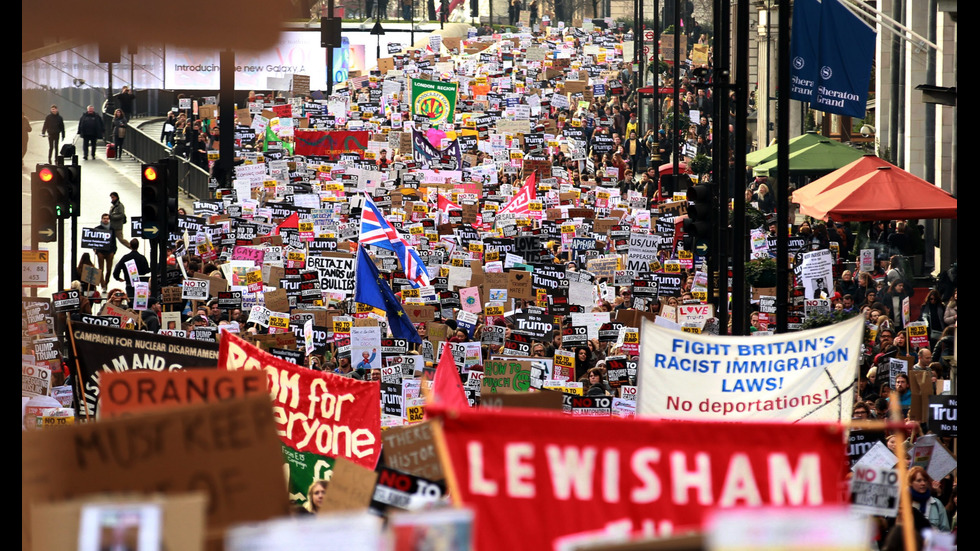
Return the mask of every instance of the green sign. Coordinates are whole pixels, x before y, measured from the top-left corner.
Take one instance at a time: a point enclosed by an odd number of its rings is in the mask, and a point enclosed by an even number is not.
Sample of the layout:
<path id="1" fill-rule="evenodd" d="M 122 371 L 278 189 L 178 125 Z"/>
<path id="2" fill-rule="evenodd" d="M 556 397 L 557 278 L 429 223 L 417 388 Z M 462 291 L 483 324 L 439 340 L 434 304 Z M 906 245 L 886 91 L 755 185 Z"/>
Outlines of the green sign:
<path id="1" fill-rule="evenodd" d="M 458 84 L 418 79 L 412 79 L 411 84 L 412 88 L 412 115 L 422 115 L 427 117 L 432 126 L 448 122 L 454 122 L 454 111 L 457 99 Z"/>
<path id="2" fill-rule="evenodd" d="M 284 462 L 288 468 L 289 475 L 288 481 L 289 502 L 296 505 L 301 505 L 307 501 L 307 493 L 314 480 L 322 479 L 329 480 L 333 472 L 334 459 L 312 453 L 297 451 L 281 443 Z"/>

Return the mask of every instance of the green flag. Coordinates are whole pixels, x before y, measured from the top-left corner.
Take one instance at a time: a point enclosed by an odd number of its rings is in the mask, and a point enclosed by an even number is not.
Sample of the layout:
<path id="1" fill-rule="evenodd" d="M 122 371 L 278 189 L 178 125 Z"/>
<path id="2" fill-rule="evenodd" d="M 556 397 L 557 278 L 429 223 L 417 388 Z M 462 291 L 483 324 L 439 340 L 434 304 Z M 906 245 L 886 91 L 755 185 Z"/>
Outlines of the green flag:
<path id="1" fill-rule="evenodd" d="M 447 122 L 454 123 L 454 112 L 457 99 L 458 84 L 418 79 L 412 79 L 411 84 L 412 88 L 412 111 L 414 115 L 423 115 L 428 117 L 430 124 L 434 126 Z"/>
<path id="2" fill-rule="evenodd" d="M 283 144 L 284 150 L 285 148 L 291 157 L 294 153 L 294 144 L 289 142 L 285 142 L 278 137 L 272 130 L 271 126 L 266 126 L 266 134 L 263 146 L 263 152 L 269 151 L 268 150 L 269 143 L 278 142 Z"/>

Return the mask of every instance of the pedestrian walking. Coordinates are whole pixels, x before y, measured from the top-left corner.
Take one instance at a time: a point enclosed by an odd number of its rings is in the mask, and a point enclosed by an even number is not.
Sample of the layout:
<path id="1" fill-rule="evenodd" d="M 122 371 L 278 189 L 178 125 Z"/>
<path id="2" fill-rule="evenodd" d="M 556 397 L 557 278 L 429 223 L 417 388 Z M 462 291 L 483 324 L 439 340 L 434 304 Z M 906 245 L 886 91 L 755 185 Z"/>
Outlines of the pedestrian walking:
<path id="1" fill-rule="evenodd" d="M 125 115 L 122 109 L 116 109 L 114 115 L 112 122 L 112 132 L 115 149 L 115 160 L 120 160 L 122 156 L 123 146 L 128 126 L 128 119 Z"/>
<path id="2" fill-rule="evenodd" d="M 60 143 L 65 137 L 65 127 L 63 118 L 59 113 L 57 105 L 50 106 L 50 113 L 46 116 L 41 133 L 42 137 L 47 137 L 49 142 L 48 159 L 48 164 L 52 163 L 53 155 L 57 156 Z"/>
<path id="3" fill-rule="evenodd" d="M 123 235 L 123 228 L 127 221 L 124 204 L 119 199 L 118 193 L 112 191 L 110 194 L 111 206 L 109 214 L 110 221 L 110 227 L 114 234 L 114 239 L 122 243 L 125 247 L 130 248 L 130 243 L 126 241 Z"/>

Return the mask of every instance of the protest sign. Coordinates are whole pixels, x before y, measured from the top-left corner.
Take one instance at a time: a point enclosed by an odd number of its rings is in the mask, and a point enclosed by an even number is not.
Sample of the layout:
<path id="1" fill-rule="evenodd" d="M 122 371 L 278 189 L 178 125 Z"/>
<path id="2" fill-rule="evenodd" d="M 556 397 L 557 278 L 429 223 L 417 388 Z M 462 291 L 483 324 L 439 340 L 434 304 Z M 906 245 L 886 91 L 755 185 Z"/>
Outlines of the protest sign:
<path id="1" fill-rule="evenodd" d="M 380 389 L 378 383 L 358 380 L 304 368 L 273 356 L 231 334 L 225 334 L 222 339 L 217 367 L 228 371 L 262 369 L 267 374 L 277 426 L 282 441 L 294 449 L 332 457 L 344 457 L 366 467 L 373 469 L 378 462 L 381 444 L 380 435 Z"/>
<path id="2" fill-rule="evenodd" d="M 843 322 L 813 330 L 760 337 L 716 336 L 677 332 L 644 320 L 641 332 L 638 414 L 680 419 L 768 419 L 789 421 L 850 419 L 854 391 L 851 382 L 857 369 L 864 326 L 860 316 Z"/>
<path id="3" fill-rule="evenodd" d="M 289 501 L 294 505 L 302 506 L 308 498 L 307 493 L 314 480 L 327 480 L 331 479 L 336 458 L 329 458 L 317 454 L 297 451 L 280 442 L 280 448 L 282 453 L 283 467 L 288 473 L 287 481 Z"/>
<path id="4" fill-rule="evenodd" d="M 489 360 L 484 363 L 483 385 L 480 393 L 484 395 L 499 392 L 527 392 L 530 387 L 531 362 L 522 360 L 511 360 L 503 361 Z"/>
<path id="5" fill-rule="evenodd" d="M 958 413 L 957 396 L 945 395 L 929 396 L 929 412 L 928 421 L 930 431 L 945 437 L 957 437 Z"/>
<path id="6" fill-rule="evenodd" d="M 857 513 L 889 517 L 895 517 L 899 503 L 899 493 L 904 484 L 899 484 L 898 473 L 893 469 L 859 468 L 855 469 L 850 482 L 851 504 L 851 511 Z"/>
<path id="7" fill-rule="evenodd" d="M 30 526 L 32 505 L 107 492 L 160 492 L 170 495 L 202 490 L 208 493 L 207 526 L 219 540 L 225 529 L 236 523 L 262 521 L 288 514 L 288 503 L 283 484 L 282 459 L 269 400 L 267 396 L 248 396 L 243 398 L 91 423 L 82 423 L 56 430 L 26 432 L 22 438 L 22 523 L 25 548 L 31 548 L 26 529 Z"/>
<path id="8" fill-rule="evenodd" d="M 322 508 L 323 513 L 352 510 L 363 510 L 367 509 L 371 501 L 378 475 L 370 469 L 346 459 L 339 457 L 334 460 L 333 470 L 327 485 Z"/>
<path id="9" fill-rule="evenodd" d="M 100 378 L 103 373 L 137 370 L 162 371 L 173 371 L 191 368 L 214 368 L 218 358 L 218 348 L 215 343 L 201 342 L 193 340 L 81 323 L 70 323 L 72 341 L 76 349 L 80 380 L 84 393 L 85 401 L 79 409 L 81 415 L 96 416 L 100 391 Z"/>
<path id="10" fill-rule="evenodd" d="M 200 403 L 208 403 L 238 398 L 248 395 L 267 392 L 265 374 L 257 372 L 232 372 L 207 369 L 186 371 L 166 371 L 162 372 L 143 370 L 123 372 L 106 372 L 101 375 L 99 409 L 101 418 L 107 418 L 130 412 L 155 410 Z"/>
<path id="11" fill-rule="evenodd" d="M 718 507 L 774 505 L 784 507 L 838 504 L 843 500 L 838 483 L 842 479 L 841 430 L 836 424 L 800 423 L 788 431 L 785 424 L 765 423 L 740 424 L 703 422 L 665 423 L 658 420 L 631 420 L 564 416 L 542 412 L 529 415 L 513 408 L 496 411 L 474 409 L 443 417 L 443 429 L 462 504 L 474 509 L 481 520 L 475 527 L 477 549 L 551 549 L 555 539 L 569 533 L 604 527 L 615 520 L 629 530 L 645 529 L 649 535 L 700 529 L 708 511 Z"/>
<path id="12" fill-rule="evenodd" d="M 431 421 L 424 421 L 419 423 L 388 429 L 382 433 L 385 466 L 430 480 L 442 480 L 444 477 L 436 450 L 431 428 Z"/>

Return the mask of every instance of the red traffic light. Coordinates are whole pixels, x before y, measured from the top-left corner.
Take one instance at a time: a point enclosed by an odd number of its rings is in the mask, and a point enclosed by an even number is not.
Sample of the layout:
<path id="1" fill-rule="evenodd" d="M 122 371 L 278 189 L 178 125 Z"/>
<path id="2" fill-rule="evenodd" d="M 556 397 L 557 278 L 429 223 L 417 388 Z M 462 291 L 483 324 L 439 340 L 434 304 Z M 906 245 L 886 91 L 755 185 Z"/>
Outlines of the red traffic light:
<path id="1" fill-rule="evenodd" d="M 38 171 L 38 176 L 42 182 L 49 182 L 53 180 L 55 176 L 53 171 L 50 168 L 46 167 L 42 168 Z"/>
<path id="2" fill-rule="evenodd" d="M 145 166 L 143 170 L 143 175 L 146 181 L 154 181 L 157 179 L 158 175 L 156 168 L 153 166 Z"/>

